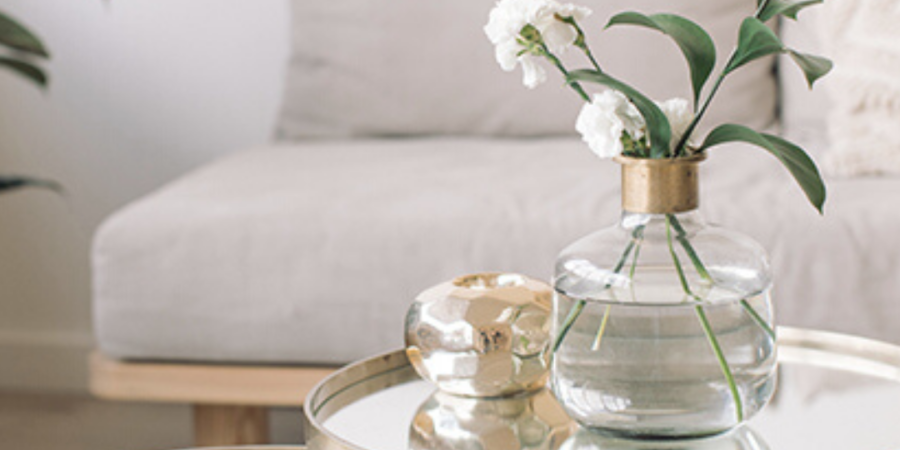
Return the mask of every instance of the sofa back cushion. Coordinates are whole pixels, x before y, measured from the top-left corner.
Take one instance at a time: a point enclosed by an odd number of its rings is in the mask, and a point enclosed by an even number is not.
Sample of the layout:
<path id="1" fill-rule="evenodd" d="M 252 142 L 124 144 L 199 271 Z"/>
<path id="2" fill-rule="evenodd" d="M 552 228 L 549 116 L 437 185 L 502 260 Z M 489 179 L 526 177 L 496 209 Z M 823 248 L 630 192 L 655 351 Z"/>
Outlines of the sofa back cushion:
<path id="1" fill-rule="evenodd" d="M 503 73 L 494 59 L 493 48 L 482 31 L 493 3 L 485 1 L 395 0 L 386 3 L 367 0 L 343 0 L 325 1 L 293 0 L 293 48 L 287 76 L 286 92 L 276 134 L 282 139 L 434 135 L 531 136 L 571 134 L 581 102 L 552 68 L 547 66 L 549 81 L 531 92 L 522 85 L 520 73 Z M 753 12 L 757 0 L 605 0 L 580 3 L 595 10 L 582 24 L 604 69 L 658 99 L 679 96 L 689 98 L 689 77 L 679 49 L 664 35 L 644 29 L 620 27 L 601 32 L 610 15 L 626 10 L 678 12 L 704 25 L 717 43 L 720 65 L 734 46 L 740 21 Z M 725 120 L 763 127 L 774 120 L 776 90 L 771 58 L 738 71 L 725 85 L 711 111 L 710 123 Z M 572 68 L 585 67 L 584 59 L 572 51 L 564 58 Z"/>

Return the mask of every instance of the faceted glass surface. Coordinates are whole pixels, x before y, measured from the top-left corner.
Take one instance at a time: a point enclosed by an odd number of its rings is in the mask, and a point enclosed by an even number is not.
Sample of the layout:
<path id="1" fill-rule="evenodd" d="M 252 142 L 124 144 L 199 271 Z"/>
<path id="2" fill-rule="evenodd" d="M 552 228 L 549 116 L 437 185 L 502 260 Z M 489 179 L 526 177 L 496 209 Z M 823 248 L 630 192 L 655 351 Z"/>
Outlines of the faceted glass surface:
<path id="1" fill-rule="evenodd" d="M 441 390 L 459 395 L 476 396 L 500 396 L 538 389 L 546 383 L 549 367 L 549 336 L 552 289 L 544 283 L 514 274 L 480 274 L 461 278 L 434 287 L 420 294 L 409 310 L 406 321 L 406 340 L 409 359 L 420 375 L 436 384 Z"/>

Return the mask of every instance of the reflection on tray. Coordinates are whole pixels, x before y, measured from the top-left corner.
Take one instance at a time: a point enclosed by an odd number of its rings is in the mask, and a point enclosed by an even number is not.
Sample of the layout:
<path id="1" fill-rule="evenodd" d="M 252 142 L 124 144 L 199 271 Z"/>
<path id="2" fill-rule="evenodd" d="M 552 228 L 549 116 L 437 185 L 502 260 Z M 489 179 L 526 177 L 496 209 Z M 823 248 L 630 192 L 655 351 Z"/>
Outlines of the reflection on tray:
<path id="1" fill-rule="evenodd" d="M 437 391 L 418 408 L 410 427 L 409 447 L 414 450 L 516 450 L 520 449 L 555 450 L 573 433 L 577 426 L 565 413 L 548 390 L 544 389 L 535 393 L 503 398 L 474 398 L 455 396 Z"/>
<path id="2" fill-rule="evenodd" d="M 502 398 L 476 398 L 456 396 L 438 391 L 433 394 L 418 408 L 410 426 L 409 445 L 411 450 L 656 450 L 770 450 L 757 434 L 747 427 L 741 427 L 723 435 L 693 440 L 682 439 L 661 441 L 647 440 L 631 440 L 602 434 L 581 428 L 566 415 L 549 390 L 544 389 L 531 394 Z"/>
<path id="3" fill-rule="evenodd" d="M 659 441 L 653 440 L 630 440 L 596 433 L 586 429 L 580 429 L 561 445 L 560 450 L 769 450 L 769 448 L 755 432 L 744 426 L 722 435 L 698 439 L 683 439 Z"/>

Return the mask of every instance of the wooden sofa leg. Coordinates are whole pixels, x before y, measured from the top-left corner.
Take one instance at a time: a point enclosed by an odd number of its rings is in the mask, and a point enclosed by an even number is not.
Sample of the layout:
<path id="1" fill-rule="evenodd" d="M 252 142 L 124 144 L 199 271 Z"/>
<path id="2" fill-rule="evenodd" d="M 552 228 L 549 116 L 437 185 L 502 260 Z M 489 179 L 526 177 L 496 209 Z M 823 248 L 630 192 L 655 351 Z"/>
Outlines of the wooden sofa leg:
<path id="1" fill-rule="evenodd" d="M 265 407 L 198 404 L 194 407 L 194 438 L 196 446 L 222 446 L 245 445 L 267 444 L 269 440 L 268 431 L 268 411 Z"/>

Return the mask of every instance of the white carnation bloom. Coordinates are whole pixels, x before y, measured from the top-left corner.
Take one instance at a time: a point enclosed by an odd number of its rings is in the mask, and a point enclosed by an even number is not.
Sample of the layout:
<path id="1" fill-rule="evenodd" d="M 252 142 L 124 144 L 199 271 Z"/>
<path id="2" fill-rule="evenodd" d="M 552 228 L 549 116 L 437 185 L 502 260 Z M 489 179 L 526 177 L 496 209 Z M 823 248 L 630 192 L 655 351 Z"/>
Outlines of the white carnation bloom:
<path id="1" fill-rule="evenodd" d="M 671 130 L 670 150 L 680 141 L 694 117 L 694 115 L 689 101 L 682 98 L 673 98 L 663 102 L 657 102 L 657 105 L 665 115 L 669 122 Z"/>
<path id="2" fill-rule="evenodd" d="M 623 132 L 628 133 L 635 141 L 644 135 L 644 121 L 636 107 L 620 92 L 612 90 L 607 90 L 600 94 L 595 94 L 591 102 L 584 105 L 576 121 L 576 129 L 593 152 L 602 158 L 610 158 L 621 154 L 623 150 L 621 138 Z"/>
<path id="3" fill-rule="evenodd" d="M 525 58 L 520 61 L 523 69 L 523 84 L 527 87 L 531 89 L 546 81 L 547 78 L 545 69 L 539 65 L 535 58 Z"/>
<path id="4" fill-rule="evenodd" d="M 532 25 L 539 30 L 550 51 L 556 54 L 562 53 L 572 46 L 577 37 L 577 31 L 573 26 L 557 19 L 556 16 L 565 17 L 573 17 L 577 22 L 591 14 L 591 9 L 570 4 L 560 4 L 554 1 L 544 1 L 542 5 L 534 15 Z"/>
<path id="5" fill-rule="evenodd" d="M 568 4 L 563 5 L 553 0 L 500 0 L 490 13 L 489 22 L 483 29 L 491 42 L 496 46 L 495 56 L 502 69 L 506 71 L 512 71 L 518 63 L 522 63 L 524 74 L 523 83 L 531 89 L 546 80 L 546 75 L 543 69 L 537 65 L 534 55 L 523 51 L 527 49 L 519 41 L 522 30 L 526 25 L 531 25 L 540 33 L 551 52 L 561 53 L 574 43 L 577 34 L 573 27 L 556 19 L 557 14 L 563 17 L 574 17 L 577 21 L 591 13 L 589 9 Z"/>

